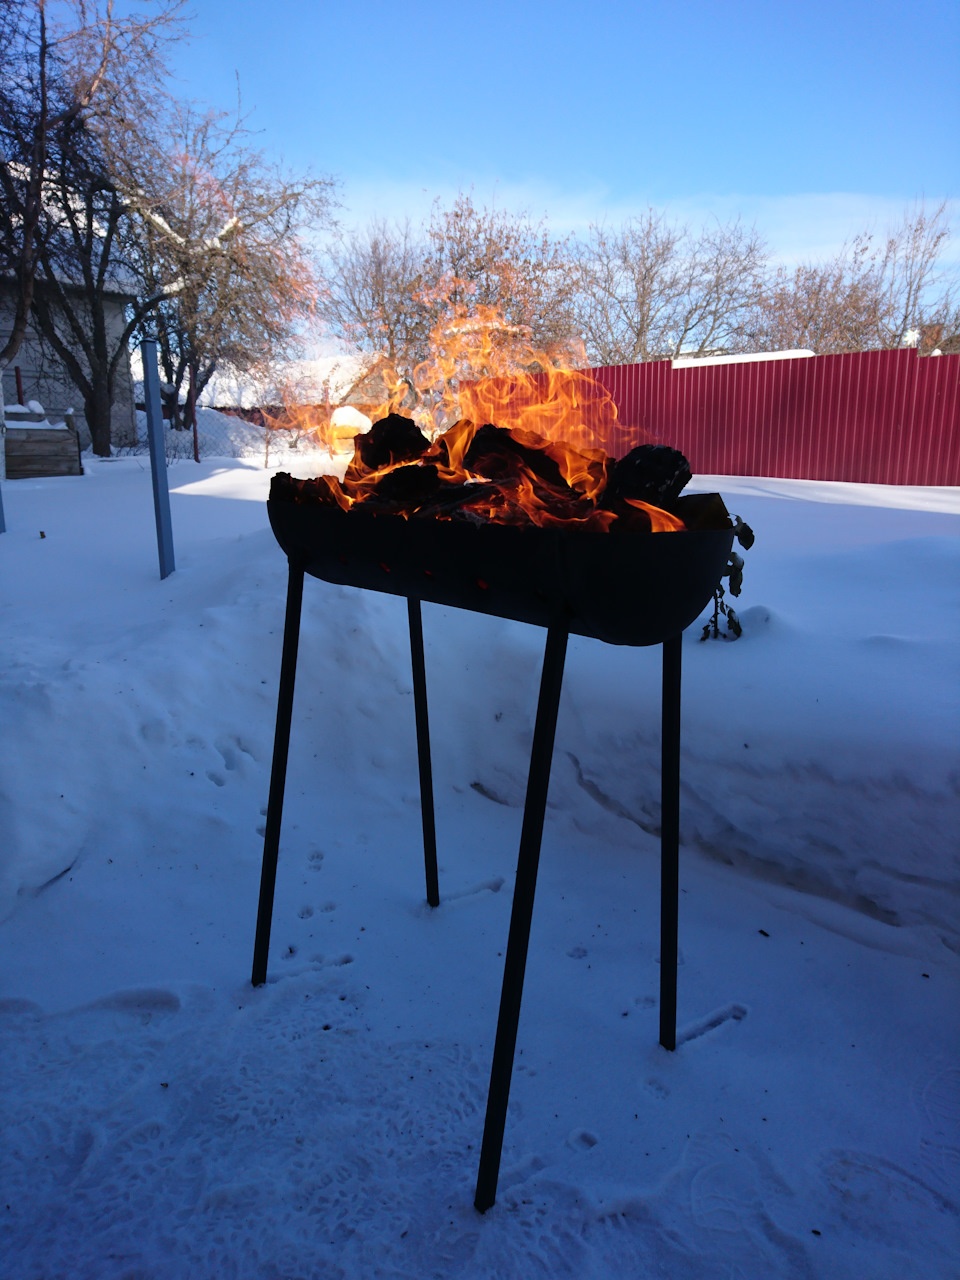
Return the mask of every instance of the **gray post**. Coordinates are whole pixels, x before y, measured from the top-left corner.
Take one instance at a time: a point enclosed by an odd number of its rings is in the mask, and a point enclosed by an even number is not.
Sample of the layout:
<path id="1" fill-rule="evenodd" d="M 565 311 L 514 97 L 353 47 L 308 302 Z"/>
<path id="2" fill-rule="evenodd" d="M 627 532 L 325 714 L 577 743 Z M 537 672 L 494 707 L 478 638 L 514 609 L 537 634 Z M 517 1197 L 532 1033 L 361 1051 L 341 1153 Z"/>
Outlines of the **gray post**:
<path id="1" fill-rule="evenodd" d="M 0 481 L 6 480 L 5 451 L 5 436 L 6 432 L 5 419 L 5 405 L 2 387 L 2 377 L 3 369 L 0 367 Z M 6 532 L 2 495 L 2 489 L 0 489 L 0 533 Z"/>
<path id="2" fill-rule="evenodd" d="M 156 341 L 145 338 L 140 347 L 143 367 L 144 393 L 151 464 L 160 572 L 161 580 L 175 571 L 174 553 L 165 451 Z"/>

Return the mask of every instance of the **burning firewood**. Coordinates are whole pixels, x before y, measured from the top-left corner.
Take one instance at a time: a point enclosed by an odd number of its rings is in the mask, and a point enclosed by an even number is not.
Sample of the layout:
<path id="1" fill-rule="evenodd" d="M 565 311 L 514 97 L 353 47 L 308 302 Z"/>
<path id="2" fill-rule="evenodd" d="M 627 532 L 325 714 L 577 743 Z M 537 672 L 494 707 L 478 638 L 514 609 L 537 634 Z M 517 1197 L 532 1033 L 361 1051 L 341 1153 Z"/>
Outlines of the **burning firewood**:
<path id="1" fill-rule="evenodd" d="M 616 461 L 599 449 L 577 449 L 562 441 L 548 440 L 522 427 L 505 428 L 461 420 L 430 443 L 411 419 L 391 413 L 358 440 L 357 452 L 341 483 L 329 476 L 297 481 L 283 473 L 275 478 L 273 496 L 300 503 L 335 504 L 346 510 L 445 520 L 465 520 L 523 526 L 578 528 L 593 531 L 667 532 L 701 528 L 724 529 L 731 527 L 727 511 L 717 494 L 705 499 L 680 496 L 692 472 L 681 452 L 663 446 L 643 445 Z"/>
<path id="2" fill-rule="evenodd" d="M 681 452 L 668 446 L 647 444 L 633 449 L 615 464 L 608 490 L 625 499 L 638 499 L 655 505 L 660 502 L 676 499 L 691 478 L 691 470 L 688 461 Z"/>
<path id="3" fill-rule="evenodd" d="M 373 425 L 369 432 L 357 437 L 357 451 L 354 462 L 367 470 L 376 470 L 413 461 L 430 448 L 429 442 L 412 420 L 395 413 L 391 413 Z"/>

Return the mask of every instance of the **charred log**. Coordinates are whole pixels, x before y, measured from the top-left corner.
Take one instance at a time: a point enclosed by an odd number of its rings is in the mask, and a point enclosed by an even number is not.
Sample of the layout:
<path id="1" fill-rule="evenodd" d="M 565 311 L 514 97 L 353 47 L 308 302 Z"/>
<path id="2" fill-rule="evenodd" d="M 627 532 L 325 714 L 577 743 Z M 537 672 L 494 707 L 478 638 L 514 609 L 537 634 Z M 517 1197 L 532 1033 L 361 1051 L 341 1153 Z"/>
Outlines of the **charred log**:
<path id="1" fill-rule="evenodd" d="M 376 470 L 390 465 L 394 466 L 414 461 L 430 448 L 430 443 L 422 434 L 412 419 L 391 413 L 385 418 L 375 422 L 368 433 L 356 436 L 357 455 L 350 468 L 357 470 L 357 459 L 365 470 Z"/>
<path id="2" fill-rule="evenodd" d="M 679 451 L 663 446 L 640 446 L 617 462 L 598 450 L 578 450 L 521 428 L 501 428 L 489 423 L 479 427 L 462 419 L 430 445 L 412 420 L 393 413 L 375 424 L 368 436 L 357 438 L 358 453 L 341 482 L 329 475 L 301 481 L 282 474 L 275 478 L 271 496 L 287 501 L 337 506 L 369 515 L 393 515 L 478 524 L 489 522 L 521 528 L 576 528 L 586 532 L 637 533 L 688 530 L 726 530 L 732 528 L 725 507 L 717 495 L 678 496 L 690 477 L 690 466 Z"/>
<path id="3" fill-rule="evenodd" d="M 686 458 L 680 451 L 664 445 L 642 445 L 632 450 L 615 464 L 607 491 L 611 498 L 636 499 L 658 506 L 676 499 L 691 478 L 691 470 Z"/>

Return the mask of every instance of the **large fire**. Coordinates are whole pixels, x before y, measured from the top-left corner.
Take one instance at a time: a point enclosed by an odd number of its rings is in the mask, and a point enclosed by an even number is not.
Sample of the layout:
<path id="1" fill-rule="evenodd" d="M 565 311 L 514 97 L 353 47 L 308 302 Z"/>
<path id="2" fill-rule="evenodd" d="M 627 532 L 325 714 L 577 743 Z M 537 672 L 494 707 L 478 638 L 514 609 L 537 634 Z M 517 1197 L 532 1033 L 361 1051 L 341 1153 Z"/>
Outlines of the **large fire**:
<path id="1" fill-rule="evenodd" d="M 579 448 L 595 448 L 618 418 L 616 406 L 608 392 L 590 375 L 582 346 L 569 343 L 544 350 L 532 346 L 528 329 L 507 323 L 495 308 L 478 305 L 470 310 L 459 306 L 432 332 L 428 357 L 405 378 L 394 375 L 392 393 L 374 412 L 377 417 L 407 412 L 431 441 L 461 419 L 527 430 L 554 442 L 562 441 Z"/>
<path id="2" fill-rule="evenodd" d="M 341 481 L 328 474 L 309 481 L 284 477 L 284 488 L 295 501 L 335 504 L 346 512 L 357 507 L 370 514 L 395 514 L 403 516 L 605 532 L 614 529 L 650 532 L 678 532 L 686 527 L 683 519 L 667 510 L 691 475 L 679 452 L 660 446 L 640 446 L 618 462 L 599 450 L 578 450 L 565 442 L 548 440 L 521 427 L 505 428 L 461 419 L 430 443 L 411 419 L 391 413 L 357 439 L 357 450 Z"/>
<path id="3" fill-rule="evenodd" d="M 461 307 L 434 332 L 429 357 L 404 377 L 393 368 L 380 369 L 387 397 L 366 411 L 378 420 L 366 435 L 332 420 L 316 423 L 316 431 L 332 451 L 344 448 L 355 433 L 355 453 L 341 481 L 331 475 L 294 483 L 298 500 L 334 503 L 346 511 L 361 503 L 365 511 L 543 527 L 563 527 L 605 532 L 613 528 L 665 532 L 684 530 L 684 521 L 660 504 L 670 505 L 691 475 L 682 455 L 661 446 L 643 445 L 618 462 L 596 446 L 616 425 L 617 409 L 610 395 L 583 366 L 582 351 L 534 349 L 524 328 L 505 324 L 494 309 L 477 306 L 469 313 Z M 290 407 L 301 428 L 310 426 L 301 412 Z"/>

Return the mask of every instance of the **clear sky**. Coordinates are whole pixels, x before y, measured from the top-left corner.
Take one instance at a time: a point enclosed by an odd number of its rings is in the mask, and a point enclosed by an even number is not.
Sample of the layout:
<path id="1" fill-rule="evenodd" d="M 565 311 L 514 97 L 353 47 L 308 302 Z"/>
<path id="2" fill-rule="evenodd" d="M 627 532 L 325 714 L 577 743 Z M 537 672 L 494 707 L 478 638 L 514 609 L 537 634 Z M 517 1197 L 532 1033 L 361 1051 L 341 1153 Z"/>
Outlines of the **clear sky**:
<path id="1" fill-rule="evenodd" d="M 236 101 L 236 76 L 263 145 L 293 166 L 337 176 L 347 224 L 372 215 L 418 217 L 434 198 L 473 188 L 477 199 L 546 216 L 557 231 L 582 230 L 592 221 L 614 222 L 651 204 L 692 220 L 741 213 L 766 233 L 777 253 L 789 258 L 827 250 L 869 223 L 879 230 L 917 197 L 960 196 L 960 7 L 895 4 L 887 0 L 815 0 L 796 7 L 770 0 L 708 0 L 680 5 L 620 3 L 616 0 L 456 3 L 362 0 L 334 5 L 316 0 L 192 0 L 194 41 L 179 47 L 177 65 L 183 92 L 225 107 Z"/>

